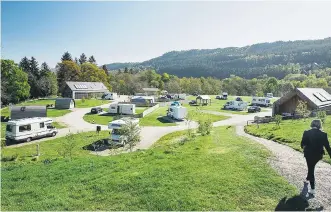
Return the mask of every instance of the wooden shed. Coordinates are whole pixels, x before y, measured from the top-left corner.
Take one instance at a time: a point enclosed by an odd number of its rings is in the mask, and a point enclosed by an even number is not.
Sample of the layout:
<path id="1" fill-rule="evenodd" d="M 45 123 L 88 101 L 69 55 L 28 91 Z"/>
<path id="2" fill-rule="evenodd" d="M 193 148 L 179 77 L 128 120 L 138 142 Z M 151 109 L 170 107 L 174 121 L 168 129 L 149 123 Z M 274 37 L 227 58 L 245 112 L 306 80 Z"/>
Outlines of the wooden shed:
<path id="1" fill-rule="evenodd" d="M 308 110 L 312 111 L 323 110 L 327 111 L 327 113 L 331 113 L 331 95 L 325 90 L 321 88 L 296 88 L 296 89 L 290 92 L 279 99 L 273 104 L 273 110 L 272 112 L 273 116 L 278 114 L 281 115 L 286 113 L 287 114 L 294 114 L 297 106 L 300 100 L 308 103 L 307 104 Z"/>
<path id="2" fill-rule="evenodd" d="M 211 98 L 207 95 L 201 95 L 197 96 L 196 101 L 198 102 L 199 99 L 199 104 L 206 105 L 210 104 L 211 106 Z"/>
<path id="3" fill-rule="evenodd" d="M 13 120 L 26 118 L 41 117 L 47 117 L 47 110 L 46 106 L 11 106 L 10 109 L 11 119 Z"/>
<path id="4" fill-rule="evenodd" d="M 55 108 L 58 109 L 70 109 L 75 107 L 75 103 L 74 99 L 70 98 L 57 98 L 55 101 Z"/>

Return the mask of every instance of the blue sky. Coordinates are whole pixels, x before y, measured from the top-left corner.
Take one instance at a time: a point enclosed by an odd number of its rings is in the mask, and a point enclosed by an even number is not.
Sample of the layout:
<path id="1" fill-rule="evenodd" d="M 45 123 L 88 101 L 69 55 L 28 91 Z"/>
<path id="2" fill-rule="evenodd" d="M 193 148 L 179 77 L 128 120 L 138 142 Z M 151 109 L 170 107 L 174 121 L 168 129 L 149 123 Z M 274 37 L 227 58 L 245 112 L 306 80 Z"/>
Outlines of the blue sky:
<path id="1" fill-rule="evenodd" d="M 35 56 L 40 63 L 44 61 L 53 67 L 59 62 L 62 54 L 67 50 L 76 58 L 83 52 L 87 55 L 94 55 L 99 65 L 114 62 L 129 62 L 142 61 L 159 56 L 168 51 L 236 46 L 243 46 L 255 43 L 282 40 L 317 39 L 331 36 L 330 17 L 331 2 L 263 2 L 258 2 L 2 2 L 1 23 L 2 58 L 15 60 L 17 63 L 23 56 Z"/>

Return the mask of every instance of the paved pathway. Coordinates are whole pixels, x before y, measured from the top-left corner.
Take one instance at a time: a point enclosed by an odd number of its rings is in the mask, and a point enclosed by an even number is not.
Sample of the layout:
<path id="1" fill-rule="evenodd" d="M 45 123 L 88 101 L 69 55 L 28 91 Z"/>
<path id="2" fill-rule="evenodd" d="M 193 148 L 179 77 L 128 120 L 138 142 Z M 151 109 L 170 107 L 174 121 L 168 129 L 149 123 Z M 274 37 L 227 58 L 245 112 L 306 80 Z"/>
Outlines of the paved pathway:
<path id="1" fill-rule="evenodd" d="M 256 137 L 248 134 L 244 132 L 244 125 L 239 125 L 235 128 L 238 135 L 246 137 L 263 145 L 272 152 L 274 156 L 270 159 L 270 163 L 272 167 L 276 169 L 280 175 L 284 176 L 289 182 L 297 187 L 300 192 L 303 189 L 304 185 L 303 181 L 306 177 L 307 171 L 305 159 L 302 153 L 291 148 L 285 145 L 280 144 L 266 139 Z M 331 210 L 331 165 L 325 162 L 321 161 L 317 164 L 315 173 L 316 183 L 316 190 L 317 192 L 314 198 L 309 199 L 309 208 L 318 208 L 323 207 L 324 210 Z"/>

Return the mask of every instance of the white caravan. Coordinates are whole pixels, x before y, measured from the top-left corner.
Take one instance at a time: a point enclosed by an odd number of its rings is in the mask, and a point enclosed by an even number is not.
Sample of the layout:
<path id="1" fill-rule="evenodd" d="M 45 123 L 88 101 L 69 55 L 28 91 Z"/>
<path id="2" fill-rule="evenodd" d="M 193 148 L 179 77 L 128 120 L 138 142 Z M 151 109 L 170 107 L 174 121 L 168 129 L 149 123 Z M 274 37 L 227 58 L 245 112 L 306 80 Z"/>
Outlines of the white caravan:
<path id="1" fill-rule="evenodd" d="M 252 99 L 252 103 L 250 104 L 260 106 L 269 107 L 271 104 L 270 98 L 266 97 L 253 97 Z"/>
<path id="2" fill-rule="evenodd" d="M 239 101 L 229 101 L 224 105 L 224 109 L 233 110 L 240 110 L 238 111 L 246 110 L 247 108 L 247 102 Z"/>
<path id="3" fill-rule="evenodd" d="M 127 118 L 123 118 L 109 122 L 108 127 L 108 128 L 112 130 L 111 135 L 111 140 L 117 142 L 119 142 L 124 145 L 126 141 L 124 137 L 122 137 L 120 130 L 121 128 L 129 122 L 132 122 L 139 125 L 139 119 L 135 118 L 125 117 Z"/>
<path id="4" fill-rule="evenodd" d="M 170 106 L 167 112 L 167 116 L 177 120 L 182 120 L 186 118 L 187 116 L 187 109 L 186 107 L 178 106 L 177 106 L 173 105 L 175 106 Z"/>
<path id="5" fill-rule="evenodd" d="M 227 92 L 223 92 L 221 98 L 223 100 L 227 100 L 228 97 L 228 93 Z"/>
<path id="6" fill-rule="evenodd" d="M 266 96 L 268 98 L 273 98 L 273 93 L 267 93 Z"/>
<path id="7" fill-rule="evenodd" d="M 118 98 L 118 97 L 117 93 L 106 93 L 103 95 L 103 99 L 108 100 L 114 100 Z"/>
<path id="8" fill-rule="evenodd" d="M 174 97 L 174 99 L 178 99 L 185 100 L 186 98 L 186 94 L 175 94 Z"/>
<path id="9" fill-rule="evenodd" d="M 109 112 L 107 113 L 115 114 L 132 115 L 136 114 L 135 113 L 135 104 L 124 104 L 112 103 L 114 104 L 110 104 L 109 108 Z"/>
<path id="10" fill-rule="evenodd" d="M 19 141 L 24 141 L 29 142 L 34 139 L 40 138 L 48 136 L 55 136 L 58 132 L 56 128 L 52 125 L 53 120 L 49 118 L 45 117 L 35 117 L 33 118 L 27 118 L 15 120 L 12 120 L 7 123 L 6 130 L 6 139 L 8 140 Z"/>

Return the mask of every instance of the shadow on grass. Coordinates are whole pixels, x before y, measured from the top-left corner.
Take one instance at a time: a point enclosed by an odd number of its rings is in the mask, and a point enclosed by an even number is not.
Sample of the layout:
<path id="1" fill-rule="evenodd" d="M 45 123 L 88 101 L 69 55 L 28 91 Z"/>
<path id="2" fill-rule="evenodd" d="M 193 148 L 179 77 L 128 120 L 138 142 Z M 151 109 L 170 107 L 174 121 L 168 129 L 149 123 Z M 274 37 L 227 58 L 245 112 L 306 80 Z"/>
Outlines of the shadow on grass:
<path id="1" fill-rule="evenodd" d="M 313 195 L 309 194 L 308 193 L 308 183 L 304 183 L 304 186 L 300 194 L 289 198 L 285 197 L 280 200 L 275 209 L 275 211 L 321 211 L 324 209 L 323 206 L 317 208 L 313 208 L 309 207 L 309 203 L 308 200 L 314 197 Z"/>
<path id="2" fill-rule="evenodd" d="M 94 142 L 90 144 L 83 147 L 81 147 L 85 150 L 94 151 L 103 151 L 107 149 L 116 149 L 124 146 L 120 144 L 115 142 L 112 142 L 111 139 L 105 138 L 107 139 L 101 139 Z"/>

